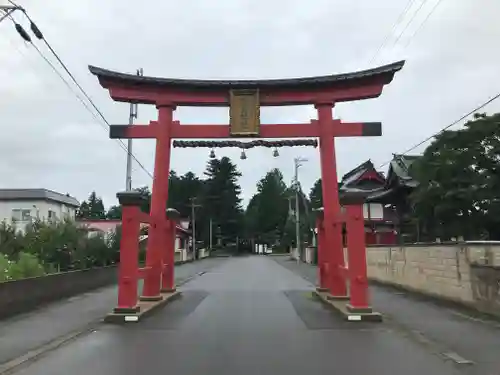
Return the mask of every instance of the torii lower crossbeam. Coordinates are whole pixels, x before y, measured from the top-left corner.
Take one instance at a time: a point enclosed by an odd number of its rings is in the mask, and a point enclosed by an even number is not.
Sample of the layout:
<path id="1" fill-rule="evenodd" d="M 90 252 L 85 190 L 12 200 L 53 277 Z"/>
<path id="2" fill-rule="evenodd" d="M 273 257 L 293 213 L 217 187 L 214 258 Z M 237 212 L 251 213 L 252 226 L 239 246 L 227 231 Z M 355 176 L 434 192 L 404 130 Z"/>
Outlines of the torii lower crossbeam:
<path id="1" fill-rule="evenodd" d="M 210 139 L 231 138 L 229 125 L 198 124 L 182 125 L 177 121 L 173 121 L 170 133 L 172 139 Z M 281 124 L 262 124 L 260 127 L 260 138 L 295 138 L 320 137 L 320 128 L 317 120 L 311 120 L 311 123 Z M 334 137 L 381 136 L 381 122 L 368 122 L 346 123 L 339 120 L 332 120 L 332 132 Z M 133 138 L 139 138 L 146 139 L 157 138 L 158 122 L 152 120 L 149 125 L 113 125 L 110 129 L 110 138 L 118 138 L 122 139 Z"/>

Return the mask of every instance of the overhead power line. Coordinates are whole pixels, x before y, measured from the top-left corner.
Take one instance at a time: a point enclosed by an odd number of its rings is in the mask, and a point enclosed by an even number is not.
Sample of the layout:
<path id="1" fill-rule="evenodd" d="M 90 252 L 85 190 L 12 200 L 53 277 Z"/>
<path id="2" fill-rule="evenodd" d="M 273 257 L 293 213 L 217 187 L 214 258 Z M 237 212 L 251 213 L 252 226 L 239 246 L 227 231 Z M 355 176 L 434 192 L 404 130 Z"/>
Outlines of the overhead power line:
<path id="1" fill-rule="evenodd" d="M 49 43 L 35 23 L 29 16 L 25 10 L 17 5 L 13 1 L 9 0 L 10 3 L 19 8 L 30 22 L 30 26 L 31 30 L 37 39 L 42 40 L 44 43 L 60 64 L 97 113 L 107 126 L 109 128 L 111 125 L 101 111 L 79 83 L 63 61 Z M 35 48 L 35 49 L 40 56 L 52 69 L 89 112 L 98 122 L 102 126 L 97 116 L 89 107 L 81 97 L 75 92 L 71 86 L 49 59 L 47 59 L 37 46 L 33 42 L 30 36 L 23 27 L 14 20 L 11 15 L 7 15 L 15 25 L 16 30 L 23 39 Z M 145 172 L 152 178 L 154 177 L 137 158 L 135 155 L 129 152 L 125 144 L 121 140 L 117 140 L 121 148 L 130 155 Z"/>
<path id="2" fill-rule="evenodd" d="M 442 128 L 437 132 L 411 147 L 398 155 L 404 155 L 411 151 L 412 151 L 430 140 L 457 124 L 471 115 L 482 109 L 486 106 L 499 98 L 500 98 L 500 92 L 480 105 L 459 118 L 448 125 Z M 383 167 L 391 162 L 390 160 L 380 165 L 379 168 Z"/>
<path id="3" fill-rule="evenodd" d="M 441 3 L 442 3 L 442 0 L 437 0 L 433 7 L 427 15 L 423 21 L 417 28 L 413 34 L 408 40 L 408 41 L 404 47 L 404 48 L 408 47 L 419 32 L 423 29 L 425 25 Z"/>
<path id="4" fill-rule="evenodd" d="M 404 27 L 398 35 L 392 45 L 391 50 L 395 47 L 408 28 L 413 22 L 418 14 L 422 9 L 425 4 L 426 4 L 428 0 L 422 0 L 422 1 Z"/>
<path id="5" fill-rule="evenodd" d="M 404 18 L 416 0 L 409 0 L 407 4 L 403 10 L 399 15 L 397 19 L 391 28 L 391 30 L 386 35 L 384 39 L 377 49 L 375 53 L 370 60 L 369 63 L 370 64 L 373 62 L 378 55 L 389 40 L 393 33 L 397 28 L 400 23 Z"/>

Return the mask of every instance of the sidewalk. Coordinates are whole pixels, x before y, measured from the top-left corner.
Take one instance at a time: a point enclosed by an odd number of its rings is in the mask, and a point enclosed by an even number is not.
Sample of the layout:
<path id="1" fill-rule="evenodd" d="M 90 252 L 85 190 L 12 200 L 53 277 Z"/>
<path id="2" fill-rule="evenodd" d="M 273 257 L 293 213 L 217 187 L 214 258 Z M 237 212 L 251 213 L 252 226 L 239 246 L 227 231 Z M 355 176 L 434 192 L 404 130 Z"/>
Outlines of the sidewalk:
<path id="1" fill-rule="evenodd" d="M 392 325 L 394 329 L 399 331 L 433 350 L 439 355 L 447 357 L 458 364 L 464 360 L 474 362 L 464 366 L 468 367 L 467 374 L 473 374 L 490 375 L 499 374 L 500 368 L 500 324 L 490 321 L 484 321 L 455 310 L 438 306 L 430 301 L 415 297 L 410 293 L 406 293 L 382 286 L 371 286 L 370 289 L 372 302 L 374 310 L 382 313 L 386 319 L 384 324 Z M 281 265 L 311 282 L 317 284 L 317 267 L 312 265 L 289 260 L 288 256 L 272 257 Z"/>
<path id="2" fill-rule="evenodd" d="M 6 320 L 0 321 L 0 365 L 8 361 L 23 355 L 28 352 L 64 336 L 74 334 L 91 329 L 113 308 L 117 298 L 117 286 L 114 285 L 56 302 L 34 311 L 16 316 Z M 181 265 L 175 267 L 176 283 L 180 285 L 200 273 L 222 264 L 226 258 L 208 258 L 206 259 Z"/>

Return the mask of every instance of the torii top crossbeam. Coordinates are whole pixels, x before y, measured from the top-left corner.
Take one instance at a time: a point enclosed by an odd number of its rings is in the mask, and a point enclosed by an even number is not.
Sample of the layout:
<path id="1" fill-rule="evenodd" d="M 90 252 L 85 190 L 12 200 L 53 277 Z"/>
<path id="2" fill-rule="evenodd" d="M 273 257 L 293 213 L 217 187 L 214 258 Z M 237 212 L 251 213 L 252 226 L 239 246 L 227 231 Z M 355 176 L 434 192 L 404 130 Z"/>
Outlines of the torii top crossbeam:
<path id="1" fill-rule="evenodd" d="M 89 66 L 91 73 L 97 76 L 101 85 L 109 90 L 112 98 L 117 101 L 160 105 L 164 102 L 180 106 L 229 106 L 229 91 L 236 89 L 259 89 L 260 106 L 316 104 L 320 102 L 339 102 L 373 98 L 377 97 L 381 94 L 383 86 L 391 82 L 395 73 L 402 69 L 404 61 L 394 63 L 367 70 L 342 74 L 302 78 L 259 80 L 207 80 L 159 78 L 120 73 L 92 66 Z"/>

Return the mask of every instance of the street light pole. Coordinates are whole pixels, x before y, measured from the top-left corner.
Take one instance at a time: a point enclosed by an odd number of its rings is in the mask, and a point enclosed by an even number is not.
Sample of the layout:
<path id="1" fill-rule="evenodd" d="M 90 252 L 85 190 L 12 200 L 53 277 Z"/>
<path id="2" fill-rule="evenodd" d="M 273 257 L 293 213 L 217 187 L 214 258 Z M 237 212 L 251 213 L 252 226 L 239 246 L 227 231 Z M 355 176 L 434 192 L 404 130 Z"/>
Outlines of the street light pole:
<path id="1" fill-rule="evenodd" d="M 191 198 L 190 199 L 191 212 L 192 232 L 192 242 L 193 260 L 196 260 L 196 223 L 195 212 L 195 208 L 201 207 L 201 205 L 197 204 L 195 204 L 195 198 L 193 197 Z"/>
<path id="2" fill-rule="evenodd" d="M 131 192 L 132 188 L 132 138 L 129 138 L 127 142 L 127 153 L 126 176 L 126 190 Z M 137 119 L 138 109 L 138 103 L 130 103 L 129 120 L 129 125 L 133 125 L 135 119 Z M 136 70 L 136 76 L 143 76 L 143 69 L 141 68 Z"/>
<path id="3" fill-rule="evenodd" d="M 213 243 L 213 238 L 212 240 L 213 235 L 212 230 L 213 232 L 213 224 L 212 217 L 210 217 L 209 222 L 209 250 L 212 251 Z"/>
<path id="4" fill-rule="evenodd" d="M 299 200 L 299 188 L 298 171 L 303 162 L 307 162 L 307 159 L 298 157 L 299 158 L 294 158 L 294 174 L 295 196 L 295 206 L 296 236 L 297 258 L 297 263 L 301 262 L 300 261 L 301 248 L 300 239 L 300 223 Z"/>

